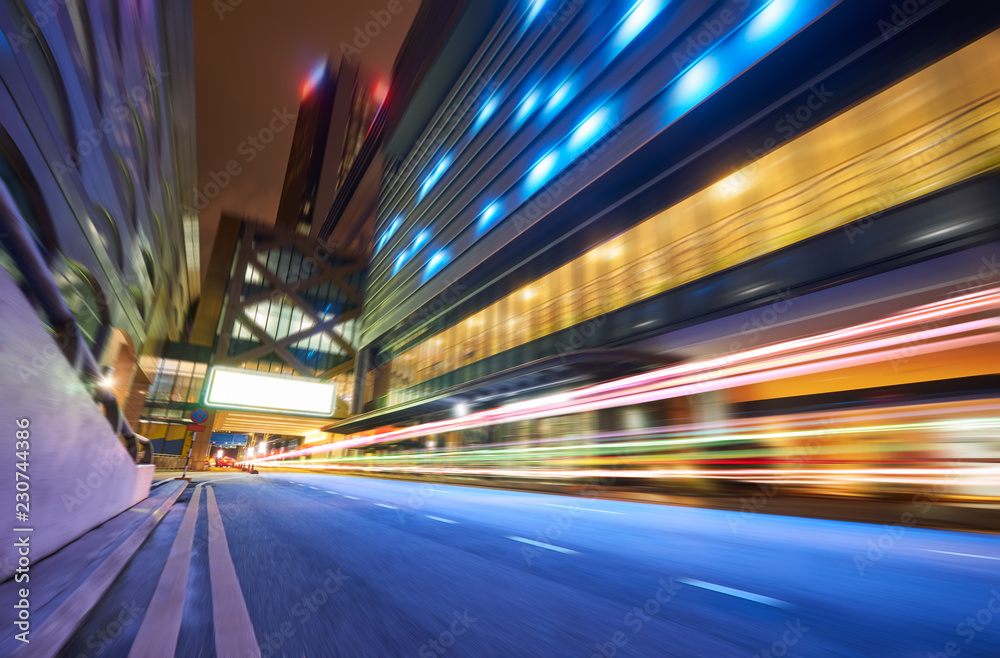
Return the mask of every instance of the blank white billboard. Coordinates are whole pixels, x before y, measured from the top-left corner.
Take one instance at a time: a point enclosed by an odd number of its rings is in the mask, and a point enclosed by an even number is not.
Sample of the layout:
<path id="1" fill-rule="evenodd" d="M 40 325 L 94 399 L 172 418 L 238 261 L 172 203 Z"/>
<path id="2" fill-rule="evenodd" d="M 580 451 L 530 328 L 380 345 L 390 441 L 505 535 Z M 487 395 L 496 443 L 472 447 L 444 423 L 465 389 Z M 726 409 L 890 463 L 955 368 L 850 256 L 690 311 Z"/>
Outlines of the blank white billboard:
<path id="1" fill-rule="evenodd" d="M 205 404 L 216 407 L 274 411 L 320 416 L 331 416 L 335 409 L 335 385 L 314 379 L 280 376 L 252 371 L 217 367 L 212 369 Z"/>

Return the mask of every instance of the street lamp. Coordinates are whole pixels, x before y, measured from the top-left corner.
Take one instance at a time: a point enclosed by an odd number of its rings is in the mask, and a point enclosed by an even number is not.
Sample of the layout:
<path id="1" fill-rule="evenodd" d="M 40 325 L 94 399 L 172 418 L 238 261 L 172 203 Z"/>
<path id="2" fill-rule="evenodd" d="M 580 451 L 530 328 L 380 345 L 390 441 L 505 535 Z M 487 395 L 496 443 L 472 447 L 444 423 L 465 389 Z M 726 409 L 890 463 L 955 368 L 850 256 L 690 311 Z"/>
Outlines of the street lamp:
<path id="1" fill-rule="evenodd" d="M 102 376 L 98 382 L 100 387 L 107 389 L 111 389 L 114 385 L 114 381 L 113 376 L 114 368 L 110 366 L 106 366 L 103 370 Z"/>

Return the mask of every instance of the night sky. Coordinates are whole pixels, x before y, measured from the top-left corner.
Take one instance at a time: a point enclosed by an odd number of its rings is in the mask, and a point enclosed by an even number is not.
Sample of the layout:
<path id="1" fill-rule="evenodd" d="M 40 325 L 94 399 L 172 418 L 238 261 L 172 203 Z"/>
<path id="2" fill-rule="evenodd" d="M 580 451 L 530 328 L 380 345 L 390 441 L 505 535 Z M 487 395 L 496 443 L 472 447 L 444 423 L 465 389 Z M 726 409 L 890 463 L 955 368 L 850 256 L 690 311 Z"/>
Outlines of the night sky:
<path id="1" fill-rule="evenodd" d="M 368 27 L 369 44 L 352 54 L 371 73 L 386 78 L 419 6 L 419 0 L 207 0 L 194 2 L 195 58 L 196 59 L 197 155 L 199 193 L 200 191 L 201 261 L 204 273 L 222 209 L 272 223 L 276 211 L 292 138 L 302 87 L 310 72 L 329 53 L 334 67 L 339 66 L 344 43 L 352 49 L 365 44 L 357 32 Z M 254 145 L 247 140 L 269 126 L 282 126 L 268 145 Z M 222 189 L 212 201 L 205 195 L 215 193 L 215 184 Z M 224 171 L 229 166 L 235 177 Z M 391 4 L 395 14 L 386 9 Z"/>

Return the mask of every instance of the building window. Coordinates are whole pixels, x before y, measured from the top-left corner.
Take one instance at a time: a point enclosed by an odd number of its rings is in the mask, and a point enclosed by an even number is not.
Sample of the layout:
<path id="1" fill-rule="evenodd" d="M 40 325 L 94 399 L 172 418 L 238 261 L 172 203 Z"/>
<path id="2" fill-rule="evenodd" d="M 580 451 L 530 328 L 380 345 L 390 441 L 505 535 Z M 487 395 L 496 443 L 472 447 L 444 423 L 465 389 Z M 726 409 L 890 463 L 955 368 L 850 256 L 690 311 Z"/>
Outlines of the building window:
<path id="1" fill-rule="evenodd" d="M 22 155 L 7 132 L 0 125 L 0 177 L 10 193 L 22 217 L 29 227 L 46 257 L 51 259 L 58 250 L 56 231 L 43 196 L 37 183 Z"/>
<path id="2" fill-rule="evenodd" d="M 45 39 L 42 31 L 35 22 L 31 11 L 22 0 L 6 0 L 10 16 L 21 25 L 25 25 L 32 38 L 19 41 L 24 48 L 24 56 L 29 62 L 31 69 L 45 99 L 45 104 L 51 113 L 66 146 L 75 150 L 78 141 L 73 122 L 71 107 L 54 57 Z"/>
<path id="3" fill-rule="evenodd" d="M 118 225 L 109 211 L 103 205 L 98 205 L 93 223 L 108 254 L 116 265 L 120 268 L 124 266 L 124 250 Z"/>
<path id="4" fill-rule="evenodd" d="M 52 272 L 62 296 L 77 322 L 79 328 L 92 352 L 99 353 L 102 347 L 102 328 L 111 326 L 111 320 L 104 295 L 97 281 L 84 266 L 71 260 L 62 258 Z"/>
<path id="5" fill-rule="evenodd" d="M 93 32 L 89 14 L 85 3 L 80 0 L 67 0 L 66 5 L 69 11 L 69 15 L 80 53 L 83 66 L 90 80 L 95 100 L 99 106 L 101 98 L 99 68 L 96 61 Z"/>

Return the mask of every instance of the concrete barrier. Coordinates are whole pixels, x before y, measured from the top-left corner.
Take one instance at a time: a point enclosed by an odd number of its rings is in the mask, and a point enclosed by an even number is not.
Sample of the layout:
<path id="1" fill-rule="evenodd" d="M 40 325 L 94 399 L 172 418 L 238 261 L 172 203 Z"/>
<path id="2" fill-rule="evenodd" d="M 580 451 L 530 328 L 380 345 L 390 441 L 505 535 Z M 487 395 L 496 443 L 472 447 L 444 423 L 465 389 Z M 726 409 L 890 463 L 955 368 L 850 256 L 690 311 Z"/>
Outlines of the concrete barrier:
<path id="1" fill-rule="evenodd" d="M 185 456 L 172 455 L 154 454 L 153 457 L 153 463 L 158 469 L 167 470 L 183 470 L 186 458 Z"/>
<path id="2" fill-rule="evenodd" d="M 28 558 L 32 564 L 149 496 L 154 465 L 136 465 L 71 366 L 67 362 L 53 337 L 6 271 L 0 269 L 0 429 L 6 449 L 1 460 L 0 499 L 9 511 L 8 527 L 27 529 L 13 532 L 17 539 L 28 537 Z M 13 575 L 25 551 L 6 541 L 0 550 L 0 581 Z M 16 494 L 27 494 L 19 499 L 28 506 L 15 509 Z M 15 444 L 17 440 L 26 440 L 28 444 Z"/>

